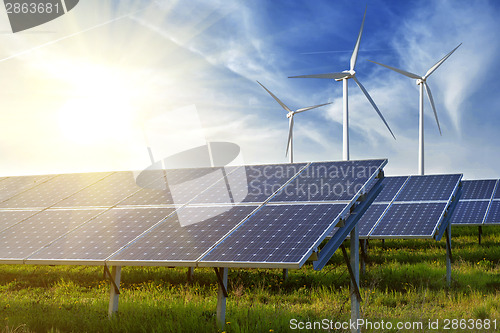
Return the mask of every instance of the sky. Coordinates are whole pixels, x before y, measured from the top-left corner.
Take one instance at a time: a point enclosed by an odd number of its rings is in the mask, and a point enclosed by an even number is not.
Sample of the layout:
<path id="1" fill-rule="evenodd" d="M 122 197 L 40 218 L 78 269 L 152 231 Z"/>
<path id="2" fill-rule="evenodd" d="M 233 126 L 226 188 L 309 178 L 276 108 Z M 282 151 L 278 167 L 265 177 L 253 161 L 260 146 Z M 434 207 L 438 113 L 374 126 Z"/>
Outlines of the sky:
<path id="1" fill-rule="evenodd" d="M 500 40 L 495 36 L 500 29 L 500 2 L 481 0 L 357 1 L 213 0 L 142 1 L 81 0 L 73 10 L 52 21 L 25 31 L 13 33 L 5 10 L 0 7 L 0 152 L 2 157 L 0 176 L 122 170 L 142 170 L 151 164 L 148 146 L 156 161 L 211 141 L 230 142 L 241 146 L 239 161 L 249 164 L 288 162 L 285 152 L 288 132 L 286 113 L 256 81 L 262 83 L 292 109 L 325 103 L 333 104 L 296 115 L 294 131 L 294 161 L 333 161 L 342 159 L 342 83 L 332 80 L 287 78 L 296 75 L 338 72 L 349 69 L 349 63 L 366 7 L 367 11 L 355 75 L 373 98 L 395 135 L 394 139 L 355 83 L 349 79 L 350 159 L 388 158 L 385 175 L 417 175 L 418 149 L 418 87 L 414 80 L 367 61 L 372 60 L 422 75 L 435 63 L 459 44 L 464 44 L 427 79 L 434 98 L 442 132 L 440 136 L 429 101 L 425 98 L 425 174 L 464 173 L 464 179 L 500 178 L 500 119 L 499 104 Z"/>

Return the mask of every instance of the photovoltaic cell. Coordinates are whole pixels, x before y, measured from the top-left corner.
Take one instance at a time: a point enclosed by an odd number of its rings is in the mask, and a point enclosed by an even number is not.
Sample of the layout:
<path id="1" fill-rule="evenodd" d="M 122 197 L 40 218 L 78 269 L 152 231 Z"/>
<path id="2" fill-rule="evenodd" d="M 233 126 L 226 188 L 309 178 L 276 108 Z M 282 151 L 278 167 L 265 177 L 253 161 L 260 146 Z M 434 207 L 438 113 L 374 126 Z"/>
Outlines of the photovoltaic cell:
<path id="1" fill-rule="evenodd" d="M 481 224 L 483 221 L 486 214 L 489 203 L 487 199 L 486 201 L 459 201 L 452 214 L 451 218 L 450 223 L 455 224 Z"/>
<path id="2" fill-rule="evenodd" d="M 457 174 L 452 174 L 448 175 L 437 175 L 413 176 L 412 175 L 398 196 L 395 201 L 399 202 L 426 201 L 433 201 L 442 200 L 446 201 L 450 199 L 450 197 L 461 178 L 461 175 Z"/>
<path id="3" fill-rule="evenodd" d="M 241 202 L 248 203 L 261 203 L 265 201 L 284 184 L 298 173 L 306 164 L 304 163 L 297 163 L 293 164 L 265 165 L 252 165 L 243 167 L 229 174 L 220 182 L 216 186 L 212 186 L 210 189 L 196 197 L 192 202 L 198 204 L 215 203 L 237 203 Z"/>
<path id="4" fill-rule="evenodd" d="M 47 208 L 86 187 L 111 174 L 109 173 L 86 173 L 82 174 L 66 174 L 58 175 L 38 185 L 15 196 L 10 199 L 0 203 L 0 207 L 5 208 Z"/>
<path id="5" fill-rule="evenodd" d="M 264 263 L 299 263 L 306 260 L 305 255 L 310 252 L 324 233 L 338 222 L 340 214 L 346 206 L 342 204 L 298 204 L 296 205 L 269 205 L 260 209 L 201 260 L 201 262 Z"/>
<path id="6" fill-rule="evenodd" d="M 409 237 L 433 237 L 437 221 L 439 221 L 447 205 L 446 203 L 402 203 L 391 205 L 387 212 L 372 233 L 371 236 L 386 236 Z"/>
<path id="7" fill-rule="evenodd" d="M 359 237 L 365 237 L 369 235 L 369 233 L 376 224 L 382 215 L 389 205 L 387 204 L 371 204 L 366 211 L 361 217 L 357 224 L 359 232 Z"/>
<path id="8" fill-rule="evenodd" d="M 398 177 L 386 177 L 381 180 L 381 188 L 382 188 L 380 192 L 375 199 L 374 202 L 391 202 L 408 178 L 407 176 L 400 176 Z"/>
<path id="9" fill-rule="evenodd" d="M 102 261 L 157 223 L 161 221 L 175 210 L 168 208 L 113 208 L 100 215 L 94 219 L 74 230 L 28 258 L 28 260 L 57 260 L 66 261 L 75 260 Z"/>
<path id="10" fill-rule="evenodd" d="M 463 187 L 462 188 L 461 200 L 470 199 L 488 199 L 488 200 L 492 197 L 493 191 L 497 180 L 464 180 L 462 183 Z"/>
<path id="11" fill-rule="evenodd" d="M 494 197 L 494 199 L 500 199 L 500 180 L 498 180 L 498 182 L 496 190 Z"/>
<path id="12" fill-rule="evenodd" d="M 44 182 L 56 176 L 54 175 L 43 175 L 41 176 L 27 176 L 9 177 L 0 182 L 0 202 L 9 199 L 14 196 L 26 190 L 34 187 L 39 185 Z"/>
<path id="13" fill-rule="evenodd" d="M 358 192 L 372 175 L 383 166 L 384 160 L 368 160 L 364 161 L 350 161 L 331 163 L 312 163 L 276 195 L 271 200 L 271 202 L 285 202 L 328 201 L 351 200 Z"/>
<path id="14" fill-rule="evenodd" d="M 45 210 L 7 229 L 0 233 L 0 259 L 23 259 L 79 225 L 91 219 L 102 212 L 104 210 Z"/>
<path id="15" fill-rule="evenodd" d="M 500 224 L 500 201 L 495 200 L 491 202 L 490 210 L 489 208 L 488 214 L 485 221 L 485 224 Z"/>
<path id="16" fill-rule="evenodd" d="M 110 258 L 111 263 L 120 261 L 133 262 L 173 262 L 188 261 L 193 262 L 213 246 L 226 234 L 255 210 L 259 206 L 235 206 L 229 207 L 213 206 L 207 207 L 196 206 L 192 207 L 185 207 L 179 210 L 156 227 Z"/>

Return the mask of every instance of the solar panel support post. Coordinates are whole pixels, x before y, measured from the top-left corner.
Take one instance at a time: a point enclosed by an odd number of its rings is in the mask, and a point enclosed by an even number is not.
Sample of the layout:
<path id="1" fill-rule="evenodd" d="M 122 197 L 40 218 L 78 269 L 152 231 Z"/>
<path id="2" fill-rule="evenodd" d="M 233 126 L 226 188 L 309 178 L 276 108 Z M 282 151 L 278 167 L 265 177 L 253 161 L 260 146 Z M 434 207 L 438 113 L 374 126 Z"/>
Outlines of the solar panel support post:
<path id="1" fill-rule="evenodd" d="M 445 232 L 446 242 L 446 277 L 447 285 L 450 286 L 451 284 L 451 264 L 452 260 L 451 243 L 451 223 L 448 223 L 448 225 Z"/>
<path id="2" fill-rule="evenodd" d="M 188 267 L 187 275 L 187 279 L 188 283 L 191 283 L 193 279 L 194 269 L 194 267 Z"/>
<path id="3" fill-rule="evenodd" d="M 217 307 L 217 325 L 220 330 L 223 331 L 225 326 L 226 304 L 226 300 L 228 296 L 227 290 L 228 278 L 228 270 L 227 266 L 222 268 L 214 268 L 217 278 L 219 286 L 218 290 Z"/>
<path id="4" fill-rule="evenodd" d="M 367 257 L 366 253 L 367 249 L 367 242 L 368 242 L 365 238 L 364 240 L 360 240 L 359 243 L 361 252 L 360 261 L 360 268 L 361 274 L 363 274 L 364 275 L 366 271 L 366 261 Z"/>
<path id="5" fill-rule="evenodd" d="M 113 266 L 110 272 L 107 266 L 105 266 L 105 270 L 106 270 L 110 278 L 110 299 L 108 311 L 108 317 L 110 318 L 118 311 L 119 295 L 120 294 L 119 289 L 120 282 L 121 276 L 121 266 Z"/>
<path id="6" fill-rule="evenodd" d="M 360 307 L 361 297 L 359 289 L 359 267 L 360 269 L 359 260 L 359 231 L 357 225 L 356 225 L 351 232 L 350 237 L 350 264 L 347 265 L 351 267 L 350 295 L 351 301 L 351 318 L 352 322 L 358 322 L 358 319 L 360 319 Z M 351 329 L 352 333 L 360 332 L 360 328 L 358 327 Z"/>
<path id="7" fill-rule="evenodd" d="M 283 269 L 283 281 L 286 281 L 288 278 L 288 269 Z"/>
<path id="8" fill-rule="evenodd" d="M 482 231 L 482 226 L 479 226 L 478 229 L 478 244 L 481 245 Z"/>

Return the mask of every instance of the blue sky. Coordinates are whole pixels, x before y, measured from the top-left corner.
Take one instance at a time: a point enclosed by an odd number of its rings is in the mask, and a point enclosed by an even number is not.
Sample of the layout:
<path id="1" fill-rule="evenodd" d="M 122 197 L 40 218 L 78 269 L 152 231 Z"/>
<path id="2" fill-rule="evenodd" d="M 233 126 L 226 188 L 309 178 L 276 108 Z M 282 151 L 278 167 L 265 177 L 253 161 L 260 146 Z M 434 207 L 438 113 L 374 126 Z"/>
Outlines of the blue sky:
<path id="1" fill-rule="evenodd" d="M 0 63 L 2 91 L 0 102 L 0 149 L 3 159 L 0 176 L 27 174 L 141 169 L 150 165 L 146 145 L 151 146 L 156 157 L 163 158 L 177 149 L 196 145 L 201 140 L 234 142 L 241 146 L 244 161 L 248 164 L 286 162 L 285 152 L 288 123 L 285 112 L 255 81 L 261 82 L 291 108 L 331 102 L 329 106 L 297 115 L 295 119 L 294 140 L 296 161 L 340 160 L 342 156 L 342 83 L 331 80 L 287 79 L 293 75 L 337 72 L 347 69 L 367 1 L 200 1 L 109 1 L 85 0 L 64 16 L 28 31 L 12 34 L 5 11 L 0 11 Z M 394 140 L 354 82 L 349 82 L 350 140 L 351 159 L 389 158 L 386 175 L 417 174 L 418 134 L 418 87 L 413 80 L 366 61 L 373 60 L 423 75 L 434 63 L 459 44 L 464 43 L 427 81 L 432 90 L 443 134 L 439 134 L 429 102 L 425 100 L 425 121 L 426 173 L 463 173 L 466 179 L 500 178 L 499 130 L 500 126 L 498 83 L 500 44 L 496 34 L 500 29 L 500 3 L 493 1 L 448 1 L 444 0 L 394 1 L 369 1 L 356 71 L 358 78 L 370 93 L 396 136 Z"/>

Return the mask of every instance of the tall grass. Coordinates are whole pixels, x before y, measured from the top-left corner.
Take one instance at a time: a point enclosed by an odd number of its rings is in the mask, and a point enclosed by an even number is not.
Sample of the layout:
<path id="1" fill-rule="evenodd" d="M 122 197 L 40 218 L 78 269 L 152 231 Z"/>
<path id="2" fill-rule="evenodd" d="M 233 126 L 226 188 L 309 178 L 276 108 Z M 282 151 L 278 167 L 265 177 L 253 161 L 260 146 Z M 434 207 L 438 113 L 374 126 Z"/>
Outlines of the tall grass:
<path id="1" fill-rule="evenodd" d="M 108 320 L 109 283 L 103 279 L 102 267 L 87 266 L 50 266 L 0 265 L 0 331 L 5 332 L 217 332 L 216 319 L 217 283 L 213 269 L 196 268 L 192 284 L 187 282 L 185 268 L 140 267 L 123 267 L 119 314 Z M 366 272 L 361 278 L 362 296 L 361 310 L 363 318 L 372 321 L 399 322 L 420 321 L 427 325 L 429 320 L 460 319 L 497 320 L 497 331 L 500 331 L 500 228 L 484 228 L 482 245 L 477 245 L 477 228 L 453 228 L 453 263 L 452 283 L 449 287 L 445 280 L 445 243 L 428 240 L 402 240 L 370 241 Z M 336 252 L 328 265 L 321 271 L 314 271 L 309 263 L 299 270 L 290 271 L 288 280 L 283 281 L 281 270 L 263 269 L 230 269 L 226 321 L 226 332 L 290 332 L 290 320 L 294 319 L 300 322 L 312 322 L 327 319 L 334 323 L 350 320 L 349 277 L 341 254 Z M 424 332 L 446 331 L 424 328 Z M 396 332 L 388 329 L 365 331 Z M 469 331 L 458 329 L 445 332 L 462 332 Z"/>

